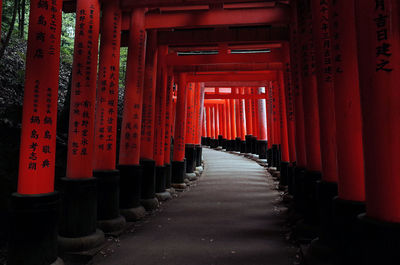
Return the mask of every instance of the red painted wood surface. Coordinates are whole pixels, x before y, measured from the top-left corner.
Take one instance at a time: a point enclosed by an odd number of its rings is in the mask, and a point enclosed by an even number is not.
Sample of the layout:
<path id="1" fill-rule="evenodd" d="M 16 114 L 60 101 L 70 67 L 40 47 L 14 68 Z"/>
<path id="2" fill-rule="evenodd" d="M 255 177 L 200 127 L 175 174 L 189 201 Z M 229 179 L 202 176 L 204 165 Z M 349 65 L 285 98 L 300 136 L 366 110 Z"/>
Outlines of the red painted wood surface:
<path id="1" fill-rule="evenodd" d="M 273 107 L 272 109 L 273 102 L 272 85 L 271 83 L 273 82 L 269 82 L 268 86 L 266 88 L 266 92 L 265 96 L 266 100 L 267 118 L 267 128 L 268 144 L 268 148 L 271 148 L 273 143 L 274 143 L 273 133 L 274 127 L 273 129 L 272 116 Z"/>
<path id="2" fill-rule="evenodd" d="M 267 136 L 267 121 L 266 104 L 266 100 L 264 99 L 259 99 L 258 102 L 258 127 L 258 140 L 263 141 L 267 141 L 268 137 Z M 265 92 L 265 87 L 259 87 L 258 89 L 258 93 L 262 93 Z"/>
<path id="3" fill-rule="evenodd" d="M 239 110 L 240 116 L 241 132 L 241 136 L 242 141 L 245 141 L 245 137 L 247 133 L 246 126 L 246 115 L 245 104 L 245 100 L 243 99 L 239 99 Z M 245 89 L 246 88 L 242 87 L 240 89 L 240 94 L 243 95 L 245 94 Z"/>
<path id="4" fill-rule="evenodd" d="M 205 120 L 206 124 L 206 137 L 211 137 L 211 107 L 209 106 L 204 107 L 206 108 L 206 116 Z"/>
<path id="5" fill-rule="evenodd" d="M 299 33 L 301 36 L 301 43 L 303 51 L 301 53 L 301 71 L 303 88 L 303 92 L 305 136 L 307 164 L 306 168 L 310 171 L 316 171 L 321 172 L 322 166 L 321 160 L 320 143 L 319 115 L 318 104 L 317 83 L 315 71 L 315 50 L 313 44 L 313 37 L 312 33 L 314 29 L 312 27 L 312 18 L 310 0 L 304 0 L 299 3 L 299 14 L 302 14 L 299 18 Z"/>
<path id="6" fill-rule="evenodd" d="M 313 27 L 314 43 L 316 53 L 316 65 L 317 85 L 320 125 L 320 140 L 322 171 L 322 180 L 329 182 L 337 182 L 338 178 L 337 158 L 335 108 L 334 81 L 333 65 L 331 47 L 331 36 L 329 28 L 329 1 L 312 0 Z"/>
<path id="7" fill-rule="evenodd" d="M 303 88 L 302 81 L 300 73 L 301 67 L 300 60 L 301 56 L 301 47 L 299 30 L 298 26 L 297 5 L 297 1 L 291 2 L 292 8 L 292 20 L 290 36 L 291 40 L 291 60 L 293 63 L 291 64 L 292 70 L 292 78 L 294 86 L 295 116 L 295 134 L 296 156 L 296 165 L 301 168 L 305 168 L 307 163 L 305 139 L 304 120 Z"/>
<path id="8" fill-rule="evenodd" d="M 186 131 L 185 142 L 188 144 L 194 144 L 194 140 L 195 122 L 194 118 L 195 114 L 195 83 L 188 83 L 187 88 L 187 106 Z"/>
<path id="9" fill-rule="evenodd" d="M 139 165 L 140 155 L 141 131 L 142 109 L 144 74 L 146 47 L 146 32 L 144 28 L 144 9 L 136 9 L 131 12 L 131 29 L 129 33 L 129 43 L 128 50 L 126 82 L 124 100 L 124 107 L 121 130 L 121 135 L 119 159 L 119 164 L 124 165 Z"/>
<path id="10" fill-rule="evenodd" d="M 61 12 L 62 0 L 57 0 L 52 3 L 54 9 L 45 9 L 38 6 L 39 0 L 32 0 L 30 7 L 30 21 L 35 21 L 35 23 L 29 23 L 28 43 L 27 47 L 25 81 L 22 124 L 20 151 L 18 185 L 18 193 L 23 194 L 39 194 L 54 192 L 55 152 L 56 154 L 56 134 L 58 95 L 59 71 L 60 46 L 61 26 Z M 50 24 L 36 23 L 40 17 L 55 24 L 54 29 Z M 45 37 L 44 39 L 36 38 L 43 33 Z"/>
<path id="11" fill-rule="evenodd" d="M 154 141 L 154 145 L 153 156 L 157 166 L 163 166 L 164 164 L 165 141 L 166 121 L 166 113 L 167 93 L 168 71 L 164 64 L 161 63 L 163 58 L 168 52 L 168 47 L 164 45 L 160 45 L 158 49 L 157 70 L 156 91 L 155 106 L 155 118 Z"/>
<path id="12" fill-rule="evenodd" d="M 246 123 L 246 131 L 247 135 L 252 135 L 253 133 L 253 125 L 252 121 L 253 121 L 251 113 L 252 106 L 252 102 L 250 99 L 246 99 L 245 101 L 245 105 Z M 245 90 L 245 95 L 247 95 L 251 94 L 251 89 L 248 87 L 246 87 Z"/>
<path id="13" fill-rule="evenodd" d="M 197 144 L 201 145 L 201 136 L 205 134 L 200 132 L 205 132 L 204 119 L 204 98 L 205 90 L 204 83 L 198 83 L 199 87 L 199 93 L 200 97 L 199 104 L 199 119 L 198 117 L 199 126 L 197 132 Z"/>
<path id="14" fill-rule="evenodd" d="M 99 58 L 99 71 L 97 84 L 95 133 L 94 158 L 94 170 L 114 170 L 116 163 L 117 124 L 118 104 L 119 76 L 120 57 L 121 25 L 121 10 L 118 2 L 110 1 L 104 3 L 102 12 L 101 25 L 100 53 Z"/>
<path id="15" fill-rule="evenodd" d="M 337 150 L 338 170 L 339 174 L 338 185 L 339 197 L 346 200 L 359 201 L 365 201 L 365 196 L 363 150 L 362 133 L 362 126 L 358 72 L 356 32 L 354 0 L 350 1 L 335 1 L 336 5 L 332 7 L 332 33 L 335 37 L 333 41 L 332 51 L 335 59 L 334 63 L 335 73 L 334 77 L 335 81 L 335 100 L 337 131 Z"/>
<path id="16" fill-rule="evenodd" d="M 77 6 L 75 32 L 74 56 L 73 63 L 70 114 L 68 141 L 67 169 L 66 174 L 68 178 L 92 178 L 94 151 L 94 132 L 97 76 L 98 45 L 100 22 L 100 5 L 98 0 L 77 0 Z"/>
<path id="17" fill-rule="evenodd" d="M 280 116 L 280 122 L 281 154 L 281 158 L 282 162 L 290 162 L 289 155 L 288 131 L 287 120 L 287 108 L 285 94 L 286 85 L 288 85 L 288 74 L 284 72 L 281 71 L 280 76 L 279 88 Z"/>
<path id="18" fill-rule="evenodd" d="M 230 99 L 229 101 L 230 107 L 230 111 L 231 129 L 231 136 L 232 140 L 236 139 L 237 135 L 236 124 L 236 103 L 234 99 Z"/>
<path id="19" fill-rule="evenodd" d="M 258 131 L 257 127 L 256 127 L 258 123 L 258 118 L 257 120 L 258 114 L 258 108 L 257 101 L 258 100 L 254 99 L 252 101 L 252 109 L 251 111 L 253 119 L 252 123 L 253 125 L 253 136 L 257 137 L 258 135 Z M 256 93 L 256 88 L 252 87 L 251 88 L 251 94 L 255 95 L 259 93 Z"/>
<path id="20" fill-rule="evenodd" d="M 185 155 L 185 145 L 186 123 L 186 114 L 187 106 L 186 102 L 187 96 L 187 89 L 186 74 L 183 73 L 179 74 L 178 82 L 177 101 L 176 105 L 175 126 L 174 146 L 173 157 L 173 161 L 184 161 Z"/>
<path id="21" fill-rule="evenodd" d="M 144 83 L 142 109 L 141 137 L 140 158 L 153 159 L 154 139 L 155 113 L 156 90 L 157 68 L 157 59 L 158 55 L 157 40 L 157 30 L 151 30 L 147 32 L 147 42 L 145 64 Z"/>
<path id="22" fill-rule="evenodd" d="M 225 102 L 225 109 L 227 124 L 227 138 L 228 140 L 232 140 L 232 130 L 231 117 L 230 110 L 231 112 L 230 104 L 229 100 L 224 100 Z"/>
<path id="23" fill-rule="evenodd" d="M 285 58 L 284 69 L 285 88 L 284 93 L 286 104 L 286 116 L 288 137 L 289 161 L 292 163 L 296 161 L 296 156 L 295 133 L 295 109 L 294 86 L 292 68 L 292 62 L 290 56 L 290 48 L 288 44 L 285 44 L 287 53 Z"/>
<path id="24" fill-rule="evenodd" d="M 219 117 L 219 135 L 224 136 L 226 134 L 224 124 L 224 115 L 223 111 L 224 107 L 222 104 L 219 104 L 218 106 L 217 104 Z"/>
<path id="25" fill-rule="evenodd" d="M 173 134 L 172 133 L 174 125 L 173 122 L 174 118 L 172 117 L 174 116 L 173 109 L 173 76 L 172 69 L 167 67 L 166 72 L 167 77 L 166 84 L 166 102 L 165 123 L 165 127 L 164 154 L 164 163 L 166 164 L 170 164 L 171 162 L 171 139 Z"/>

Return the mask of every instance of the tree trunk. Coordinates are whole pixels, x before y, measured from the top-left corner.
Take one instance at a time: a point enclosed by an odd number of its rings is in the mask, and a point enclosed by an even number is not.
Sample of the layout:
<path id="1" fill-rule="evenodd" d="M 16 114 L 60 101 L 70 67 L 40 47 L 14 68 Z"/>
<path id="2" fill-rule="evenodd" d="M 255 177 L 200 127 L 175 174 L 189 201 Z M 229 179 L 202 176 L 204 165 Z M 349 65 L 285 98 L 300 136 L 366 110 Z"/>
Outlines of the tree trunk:
<path id="1" fill-rule="evenodd" d="M 19 0 L 14 0 L 14 4 L 13 15 L 9 30 L 8 31 L 5 40 L 2 44 L 1 48 L 0 49 L 0 61 L 4 55 L 6 49 L 10 41 L 12 33 L 14 29 L 14 25 L 16 20 L 17 10 L 18 12 L 18 6 Z"/>

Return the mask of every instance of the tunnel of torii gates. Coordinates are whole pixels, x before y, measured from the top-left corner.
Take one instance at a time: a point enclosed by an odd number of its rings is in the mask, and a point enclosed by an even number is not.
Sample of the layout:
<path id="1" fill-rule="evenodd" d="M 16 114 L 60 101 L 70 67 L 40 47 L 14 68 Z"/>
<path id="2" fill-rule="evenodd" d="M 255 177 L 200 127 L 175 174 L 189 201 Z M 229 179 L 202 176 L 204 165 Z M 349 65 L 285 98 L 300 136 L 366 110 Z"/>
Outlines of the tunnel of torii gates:
<path id="1" fill-rule="evenodd" d="M 315 244 L 337 246 L 341 257 L 350 264 L 398 264 L 400 242 L 400 88 L 400 58 L 399 25 L 400 4 L 398 0 L 308 0 L 286 1 L 232 0 L 151 0 L 145 1 L 51 0 L 31 0 L 23 112 L 18 190 L 12 197 L 8 264 L 62 264 L 58 250 L 64 253 L 84 251 L 97 247 L 105 240 L 103 235 L 123 228 L 126 220 L 134 221 L 158 206 L 158 200 L 168 199 L 170 188 L 185 189 L 185 179 L 201 166 L 201 146 L 221 147 L 227 150 L 254 154 L 280 172 L 280 186 L 286 186 L 306 224 L 320 223 L 319 240 Z M 61 21 L 61 9 L 67 12 L 76 12 L 75 44 L 70 109 L 68 152 L 66 176 L 55 177 L 56 131 Z M 122 124 L 117 134 L 117 112 L 120 46 L 128 46 L 127 66 Z"/>

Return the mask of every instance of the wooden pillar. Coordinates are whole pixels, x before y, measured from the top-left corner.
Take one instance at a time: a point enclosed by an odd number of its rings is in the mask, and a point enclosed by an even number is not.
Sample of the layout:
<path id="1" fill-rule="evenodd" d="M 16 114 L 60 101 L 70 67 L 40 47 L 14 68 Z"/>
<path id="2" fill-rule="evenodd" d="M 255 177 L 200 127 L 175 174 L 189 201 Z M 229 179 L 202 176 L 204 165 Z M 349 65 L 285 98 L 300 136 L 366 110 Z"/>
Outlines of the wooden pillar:
<path id="1" fill-rule="evenodd" d="M 258 110 L 258 140 L 257 138 L 258 146 L 258 154 L 260 159 L 266 159 L 267 157 L 267 139 L 268 141 L 267 132 L 267 121 L 266 104 L 266 100 L 264 99 L 258 99 Z M 265 93 L 265 87 L 259 87 L 257 92 L 258 95 L 264 93 Z"/>
<path id="2" fill-rule="evenodd" d="M 338 178 L 337 159 L 336 136 L 335 105 L 333 66 L 331 51 L 331 36 L 329 28 L 329 1 L 312 0 L 313 24 L 314 43 L 316 52 L 316 65 L 317 85 L 319 109 L 320 125 L 321 160 L 322 162 L 322 178 L 324 182 L 336 183 Z"/>
<path id="3" fill-rule="evenodd" d="M 56 133 L 60 51 L 61 21 L 61 15 L 62 0 L 53 1 L 47 9 L 38 5 L 40 0 L 32 0 L 30 7 L 30 18 L 27 50 L 22 125 L 19 166 L 18 187 L 18 193 L 12 194 L 10 209 L 10 228 L 8 234 L 8 251 L 7 264 L 13 265 L 26 264 L 40 264 L 44 262 L 57 262 L 57 218 L 59 207 L 59 195 L 54 190 L 55 155 L 56 151 Z M 0 0 L 0 18 L 2 3 Z M 38 35 L 45 38 L 37 38 Z"/>
<path id="4" fill-rule="evenodd" d="M 100 47 L 99 70 L 97 84 L 95 132 L 94 153 L 94 169 L 93 176 L 97 178 L 98 195 L 97 210 L 99 226 L 103 231 L 109 233 L 119 231 L 125 224 L 125 219 L 119 215 L 119 173 L 116 169 L 117 118 L 118 108 L 119 80 L 121 25 L 122 15 L 120 7 L 118 2 L 105 2 L 103 6 L 101 22 L 101 36 Z"/>
<path id="5" fill-rule="evenodd" d="M 74 56 L 73 63 L 69 130 L 68 141 L 68 149 L 66 178 L 62 179 L 61 185 L 63 190 L 63 203 L 61 214 L 59 247 L 64 251 L 70 251 L 79 246 L 78 251 L 83 251 L 94 247 L 104 240 L 104 233 L 97 229 L 97 179 L 93 177 L 95 117 L 96 91 L 97 77 L 98 47 L 100 16 L 100 5 L 98 0 L 77 0 L 76 14 Z M 88 235 L 98 239 L 94 242 L 85 246 L 79 245 L 80 240 Z M 74 243 L 69 244 L 70 240 Z"/>
<path id="6" fill-rule="evenodd" d="M 356 11 L 357 25 L 360 78 L 360 86 L 363 126 L 362 126 L 364 149 L 366 200 L 366 215 L 362 218 L 367 227 L 366 233 L 371 236 L 366 239 L 366 265 L 375 264 L 380 260 L 385 264 L 394 265 L 399 257 L 399 230 L 400 216 L 399 212 L 400 206 L 398 195 L 400 190 L 400 183 L 399 151 L 400 143 L 398 137 L 400 130 L 399 116 L 400 103 L 400 96 L 398 86 L 400 79 L 399 71 L 400 51 L 400 40 L 399 36 L 400 20 L 400 3 L 394 0 L 370 1 L 360 1 L 356 0 Z"/>
<path id="7" fill-rule="evenodd" d="M 246 99 L 245 101 L 246 125 L 246 129 L 247 135 L 252 135 L 253 133 L 252 115 L 251 111 L 252 107 L 252 100 L 250 99 Z M 251 95 L 251 88 L 247 87 L 245 89 L 245 94 L 247 95 Z"/>
<path id="8" fill-rule="evenodd" d="M 166 167 L 166 177 L 165 188 L 170 190 L 171 186 L 171 151 L 172 129 L 174 127 L 173 120 L 173 100 L 174 88 L 173 90 L 174 85 L 172 69 L 170 68 L 165 69 L 166 73 L 166 92 L 165 115 L 165 124 L 164 155 L 164 163 Z"/>
<path id="9" fill-rule="evenodd" d="M 172 168 L 172 182 L 175 188 L 181 188 L 185 187 L 184 181 L 186 164 L 185 157 L 185 145 L 186 123 L 186 114 L 187 106 L 186 102 L 187 96 L 187 87 L 186 74 L 180 72 L 178 79 L 178 88 L 177 95 L 176 112 L 175 129 L 174 146 Z"/>
<path id="10" fill-rule="evenodd" d="M 130 24 L 127 65 L 123 112 L 121 130 L 121 135 L 119 153 L 120 187 L 120 204 L 121 212 L 127 220 L 134 221 L 141 218 L 145 215 L 145 211 L 143 207 L 140 203 L 141 195 L 141 187 L 143 170 L 139 163 L 140 161 L 140 154 L 143 94 L 146 45 L 146 32 L 144 26 L 144 19 L 145 9 L 133 9 L 130 15 Z"/>
<path id="11" fill-rule="evenodd" d="M 322 168 L 321 162 L 319 120 L 317 85 L 315 63 L 315 48 L 313 44 L 311 2 L 310 0 L 304 0 L 299 3 L 299 23 L 301 38 L 302 49 L 301 58 L 301 70 L 303 89 L 303 98 L 305 135 L 307 163 L 306 170 L 307 168 L 306 177 L 318 179 Z"/>
<path id="12" fill-rule="evenodd" d="M 190 82 L 187 86 L 187 92 L 186 125 L 185 148 L 186 169 L 186 173 L 193 173 L 195 169 L 196 161 L 195 162 L 196 154 L 195 155 L 196 150 L 194 141 L 195 121 L 195 94 L 196 90 L 195 83 Z"/>
<path id="13" fill-rule="evenodd" d="M 294 85 L 295 117 L 295 134 L 296 156 L 296 178 L 303 172 L 307 164 L 304 122 L 303 86 L 301 74 L 301 50 L 300 33 L 298 17 L 298 5 L 297 1 L 291 1 L 292 11 L 292 22 L 290 35 L 291 43 L 291 51 L 292 71 L 292 77 Z"/>

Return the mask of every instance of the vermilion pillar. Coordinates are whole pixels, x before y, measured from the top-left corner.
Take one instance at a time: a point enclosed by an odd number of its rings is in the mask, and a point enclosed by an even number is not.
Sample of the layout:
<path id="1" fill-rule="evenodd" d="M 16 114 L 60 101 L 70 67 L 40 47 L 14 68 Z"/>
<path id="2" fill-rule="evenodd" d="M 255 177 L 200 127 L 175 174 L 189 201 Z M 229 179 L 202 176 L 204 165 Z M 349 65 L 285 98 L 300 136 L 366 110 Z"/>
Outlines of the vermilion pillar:
<path id="1" fill-rule="evenodd" d="M 287 107 L 285 93 L 286 85 L 291 85 L 288 82 L 289 74 L 283 71 L 279 71 L 279 102 L 280 110 L 279 108 L 280 116 L 280 128 L 281 148 L 280 177 L 280 184 L 284 186 L 288 186 L 289 162 L 289 154 L 290 156 L 289 149 L 288 129 L 287 122 Z"/>
<path id="2" fill-rule="evenodd" d="M 279 90 L 279 96 L 278 94 L 279 99 L 280 127 L 281 149 L 281 162 L 288 163 L 289 161 L 289 147 L 288 140 L 287 119 L 287 110 L 286 105 L 285 90 L 285 86 L 287 83 L 287 78 L 288 78 L 287 74 L 281 71 L 279 73 L 279 86 L 277 87 Z"/>
<path id="3" fill-rule="evenodd" d="M 11 227 L 8 240 L 8 259 L 7 264 L 15 265 L 24 264 L 40 264 L 44 261 L 51 262 L 57 262 L 57 248 L 47 246 L 57 246 L 57 218 L 59 207 L 59 195 L 54 192 L 54 178 L 56 143 L 56 129 L 59 70 L 62 1 L 52 1 L 47 9 L 39 5 L 40 0 L 32 0 L 30 7 L 30 17 L 26 63 L 23 111 L 20 151 L 18 186 L 18 193 L 14 193 L 11 198 L 10 221 Z M 2 3 L 0 0 L 0 18 Z M 45 37 L 38 39 L 37 35 Z"/>
<path id="4" fill-rule="evenodd" d="M 39 1 L 33 1 L 31 5 L 27 52 L 23 109 L 22 125 L 19 166 L 18 189 L 18 194 L 44 194 L 54 192 L 54 178 L 56 143 L 57 106 L 59 73 L 59 62 L 61 22 L 61 12 L 58 12 L 61 4 L 58 0 L 56 4 L 57 11 L 49 11 L 34 4 Z M 56 28 L 52 29 L 48 24 L 43 25 L 35 22 L 41 17 L 47 21 L 52 21 L 53 14 L 55 16 L 54 21 Z M 43 34 L 48 36 L 49 38 L 41 39 L 35 38 L 39 34 Z M 54 40 L 50 40 L 50 35 L 54 37 Z M 36 67 L 40 65 L 43 67 Z"/>
<path id="5" fill-rule="evenodd" d="M 219 146 L 222 146 L 222 144 L 224 137 L 226 140 L 226 125 L 224 117 L 224 108 L 223 104 L 218 104 L 219 123 L 219 127 L 220 131 L 219 136 Z"/>
<path id="6" fill-rule="evenodd" d="M 194 83 L 188 83 L 187 88 L 187 115 L 186 122 L 187 120 L 186 133 L 186 144 L 194 144 L 194 138 L 193 134 L 195 129 L 194 114 L 195 116 L 195 107 L 194 103 L 195 97 L 195 87 Z"/>
<path id="7" fill-rule="evenodd" d="M 141 198 L 142 198 L 141 203 L 145 208 L 147 210 L 152 210 L 158 207 L 158 201 L 155 195 L 155 172 L 154 149 L 154 138 L 155 116 L 155 106 L 157 74 L 157 59 L 158 55 L 157 40 L 157 30 L 151 30 L 147 32 L 147 42 L 145 64 L 143 99 L 141 134 L 140 163 L 143 167 L 142 189 Z"/>
<path id="8" fill-rule="evenodd" d="M 242 142 L 245 141 L 245 137 L 247 133 L 246 122 L 245 104 L 245 100 L 243 99 L 239 99 L 239 111 L 241 130 L 241 138 Z M 240 93 L 241 95 L 245 95 L 245 88 L 241 87 L 240 89 Z"/>
<path id="9" fill-rule="evenodd" d="M 168 46 L 162 45 L 158 47 L 157 70 L 156 91 L 155 106 L 155 118 L 154 141 L 154 145 L 153 154 L 155 162 L 155 191 L 156 195 L 159 200 L 167 200 L 171 198 L 171 194 L 166 190 L 167 178 L 168 172 L 170 172 L 170 167 L 165 165 L 165 147 L 166 119 L 167 113 L 166 106 L 167 102 L 168 70 L 163 62 L 164 57 L 168 54 Z"/>
<path id="10" fill-rule="evenodd" d="M 329 26 L 329 21 L 331 18 L 329 12 L 329 1 L 324 1 L 312 0 L 313 28 L 314 41 L 316 60 L 317 90 L 318 94 L 319 113 L 320 123 L 320 140 L 322 171 L 322 181 L 317 184 L 320 219 L 321 228 L 318 242 L 330 245 L 333 237 L 332 228 L 332 200 L 337 194 L 337 182 L 338 176 L 336 138 L 335 105 L 333 66 L 331 47 L 331 36 Z"/>
<path id="11" fill-rule="evenodd" d="M 166 67 L 162 62 L 163 58 L 168 52 L 168 47 L 164 45 L 159 47 L 158 51 L 158 55 L 156 88 L 155 107 L 155 119 L 154 142 L 154 147 L 153 154 L 156 165 L 158 167 L 164 166 L 165 163 L 164 158 L 165 147 L 166 121 L 166 117 L 170 115 L 169 111 L 166 106 L 167 104 L 167 96 L 168 85 L 168 71 Z"/>
<path id="12" fill-rule="evenodd" d="M 195 119 L 194 117 L 195 123 L 194 140 L 196 151 L 196 161 L 195 165 L 196 169 L 201 171 L 204 168 L 200 167 L 202 166 L 202 156 L 201 135 L 203 125 L 202 121 L 203 117 L 204 93 L 204 83 L 196 83 L 195 86 Z"/>
<path id="13" fill-rule="evenodd" d="M 179 76 L 176 109 L 175 131 L 174 144 L 173 158 L 172 167 L 172 182 L 175 188 L 185 188 L 184 180 L 186 163 L 185 158 L 185 144 L 186 122 L 186 112 L 187 108 L 186 103 L 187 95 L 187 87 L 186 74 L 180 72 Z"/>
<path id="14" fill-rule="evenodd" d="M 315 63 L 315 48 L 313 44 L 311 4 L 310 0 L 304 0 L 299 13 L 301 15 L 300 22 L 300 28 L 302 48 L 303 50 L 301 54 L 301 71 L 303 87 L 303 92 L 305 136 L 307 163 L 306 170 L 307 168 L 307 177 L 318 178 L 316 175 L 320 174 L 322 169 L 321 160 L 320 144 L 319 119 L 317 85 Z"/>
<path id="15" fill-rule="evenodd" d="M 118 109 L 119 73 L 121 30 L 121 22 L 122 16 L 120 7 L 118 2 L 104 2 L 101 23 L 101 38 L 100 47 L 99 70 L 97 85 L 95 133 L 94 154 L 94 176 L 98 181 L 98 203 L 97 210 L 99 222 L 99 226 L 103 231 L 108 232 L 120 231 L 125 224 L 125 219 L 119 215 L 119 172 L 115 170 L 116 162 L 117 118 Z"/>
<path id="16" fill-rule="evenodd" d="M 224 103 L 226 116 L 227 130 L 227 138 L 229 141 L 232 140 L 232 133 L 231 126 L 231 122 L 230 107 L 229 100 L 225 99 Z"/>
<path id="17" fill-rule="evenodd" d="M 235 140 L 237 136 L 236 121 L 236 104 L 235 99 L 229 99 L 230 109 L 231 130 L 232 146 L 234 147 L 235 145 Z M 232 89 L 234 89 L 233 87 Z M 234 149 L 236 148 L 232 148 Z"/>
<path id="18" fill-rule="evenodd" d="M 96 230 L 97 208 L 97 179 L 93 178 L 94 146 L 96 90 L 97 76 L 98 48 L 100 13 L 100 5 L 98 0 L 78 0 L 76 10 L 75 39 L 72 78 L 71 98 L 68 143 L 68 150 L 66 178 L 62 179 L 62 188 L 64 192 L 63 205 L 61 215 L 59 247 L 65 251 L 81 251 L 89 249 L 104 241 L 104 235 L 100 230 Z M 97 240 L 85 246 L 80 245 L 80 241 L 87 236 L 94 236 Z M 71 240 L 74 244 L 68 244 Z"/>
<path id="19" fill-rule="evenodd" d="M 300 62 L 301 56 L 301 49 L 300 36 L 298 22 L 298 10 L 296 1 L 291 1 L 292 9 L 292 20 L 290 36 L 291 42 L 291 54 L 292 78 L 294 86 L 295 124 L 295 134 L 296 156 L 296 177 L 305 169 L 307 160 L 306 157 L 305 132 L 304 127 L 304 113 L 303 94 L 302 79 L 300 73 L 301 67 Z"/>
<path id="20" fill-rule="evenodd" d="M 167 190 L 171 188 L 171 143 L 173 123 L 173 93 L 174 93 L 173 89 L 174 83 L 172 70 L 169 68 L 166 69 L 167 78 L 166 83 L 166 94 L 165 117 L 165 129 L 164 152 L 164 161 L 166 168 L 166 181 L 165 186 Z"/>
<path id="21" fill-rule="evenodd" d="M 145 213 L 144 207 L 140 205 L 141 191 L 142 168 L 139 163 L 140 159 L 141 128 L 142 118 L 142 105 L 145 61 L 146 41 L 146 32 L 144 28 L 144 9 L 134 9 L 130 15 L 130 24 L 127 65 L 123 115 L 122 119 L 119 155 L 120 185 L 120 204 L 121 212 L 127 219 L 133 221 L 142 218 Z"/>
<path id="22" fill-rule="evenodd" d="M 331 51 L 331 39 L 329 27 L 329 1 L 323 1 L 313 0 L 312 3 L 313 15 L 314 41 L 316 53 L 316 69 L 318 92 L 320 127 L 321 156 L 322 164 L 322 179 L 327 182 L 336 183 L 338 178 L 337 163 L 336 140 L 335 104 L 333 70 L 334 72 Z"/>
<path id="23" fill-rule="evenodd" d="M 98 45 L 100 12 L 100 6 L 97 0 L 85 1 L 81 0 L 77 2 L 77 10 L 75 44 L 74 59 L 72 77 L 71 102 L 69 134 L 68 142 L 67 177 L 73 179 L 91 178 L 93 174 L 94 129 L 96 94 L 97 68 Z"/>
<path id="24" fill-rule="evenodd" d="M 365 199 L 363 154 L 361 110 L 359 88 L 356 34 L 354 8 L 354 1 L 346 2 L 340 1 L 332 2 L 332 34 L 335 36 L 333 40 L 332 50 L 335 60 L 334 65 L 335 95 L 337 139 L 337 151 L 339 179 L 338 185 L 340 199 L 363 202 Z M 348 22 L 344 23 L 345 19 Z"/>
<path id="25" fill-rule="evenodd" d="M 130 30 L 128 50 L 127 68 L 126 85 L 124 99 L 124 109 L 121 130 L 121 138 L 119 160 L 119 165 L 139 165 L 140 155 L 142 112 L 143 89 L 144 75 L 146 43 L 146 32 L 144 28 L 144 9 L 136 9 L 131 12 Z"/>
<path id="26" fill-rule="evenodd" d="M 206 129 L 207 133 L 207 138 L 210 139 L 211 139 L 212 135 L 211 137 L 211 108 L 208 104 L 205 108 L 206 108 L 206 113 L 205 118 L 207 130 Z M 209 143 L 208 144 L 209 146 Z"/>
<path id="27" fill-rule="evenodd" d="M 267 135 L 267 121 L 266 104 L 266 100 L 264 99 L 258 99 L 258 130 L 258 140 L 257 138 L 258 144 L 258 150 L 259 158 L 262 159 L 266 159 L 267 143 L 268 138 Z M 260 94 L 265 93 L 265 87 L 259 87 L 258 89 L 258 93 L 256 94 Z"/>
<path id="28" fill-rule="evenodd" d="M 245 111 L 246 127 L 246 131 L 247 135 L 245 136 L 246 144 L 246 153 L 251 153 L 252 145 L 253 124 L 252 121 L 253 121 L 252 114 L 252 100 L 250 99 L 246 99 L 245 102 Z M 251 89 L 250 87 L 246 87 L 245 90 L 245 94 L 247 95 L 251 95 Z"/>
<path id="29" fill-rule="evenodd" d="M 399 255 L 398 249 L 399 245 L 400 201 L 398 196 L 400 189 L 399 177 L 400 173 L 399 158 L 398 152 L 400 144 L 398 137 L 400 130 L 399 116 L 400 104 L 400 95 L 398 87 L 400 79 L 399 71 L 400 51 L 400 2 L 393 0 L 369 1 L 356 1 L 358 44 L 360 72 L 360 86 L 362 113 L 365 171 L 366 199 L 366 207 L 367 213 L 363 220 L 367 227 L 366 250 L 366 264 L 376 264 L 380 260 L 385 264 L 394 264 L 398 261 Z"/>
<path id="30" fill-rule="evenodd" d="M 258 102 L 256 99 L 252 99 L 252 115 L 253 119 L 252 123 L 253 125 L 252 144 L 252 153 L 254 154 L 258 154 L 257 145 L 258 127 L 257 129 L 258 123 Z M 257 94 L 256 88 L 252 87 L 251 89 L 252 93 L 250 94 L 255 95 Z"/>
<path id="31" fill-rule="evenodd" d="M 187 86 L 187 99 L 186 128 L 185 147 L 186 169 L 186 173 L 188 173 L 191 175 L 188 175 L 193 181 L 196 176 L 194 172 L 196 165 L 196 156 L 195 151 L 196 153 L 194 134 L 196 128 L 195 115 L 195 94 L 196 90 L 195 83 L 189 83 Z"/>
<path id="32" fill-rule="evenodd" d="M 303 93 L 304 124 L 305 132 L 306 155 L 307 163 L 303 182 L 299 181 L 302 187 L 302 205 L 305 216 L 306 222 L 310 223 L 314 223 L 318 222 L 318 213 L 316 193 L 316 183 L 320 180 L 321 176 L 322 164 L 321 160 L 320 139 L 319 110 L 317 88 L 315 52 L 315 47 L 313 43 L 313 31 L 318 30 L 313 27 L 312 23 L 311 0 L 298 1 L 299 29 L 299 33 L 301 48 L 300 57 L 301 77 Z"/>
<path id="33" fill-rule="evenodd" d="M 280 99 L 279 89 L 280 91 L 279 86 L 276 79 L 275 81 L 271 82 L 272 89 L 271 87 L 272 101 L 272 113 L 271 120 L 272 138 L 273 142 L 272 143 L 272 153 L 273 157 L 272 162 L 272 166 L 278 169 L 279 169 L 280 165 L 280 152 L 281 136 L 280 134 L 281 130 L 280 126 L 281 122 L 280 117 L 281 116 L 280 109 L 280 104 L 279 97 Z"/>

